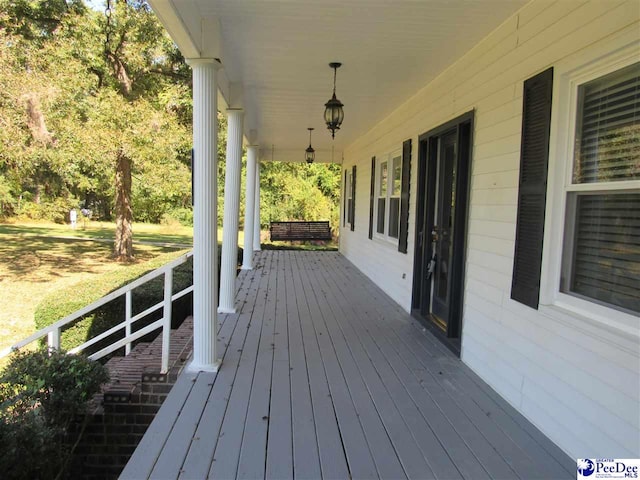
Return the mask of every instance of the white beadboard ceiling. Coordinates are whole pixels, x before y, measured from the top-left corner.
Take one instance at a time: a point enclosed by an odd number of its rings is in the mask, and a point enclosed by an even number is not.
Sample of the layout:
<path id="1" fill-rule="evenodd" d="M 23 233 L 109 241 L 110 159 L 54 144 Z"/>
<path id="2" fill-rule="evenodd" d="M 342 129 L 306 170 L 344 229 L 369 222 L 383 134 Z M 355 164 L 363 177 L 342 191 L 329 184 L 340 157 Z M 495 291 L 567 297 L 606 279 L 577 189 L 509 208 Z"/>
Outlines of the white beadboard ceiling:
<path id="1" fill-rule="evenodd" d="M 318 161 L 340 161 L 343 149 L 394 110 L 518 10 L 527 0 L 150 0 L 150 4 L 186 57 L 219 57 L 223 66 L 220 75 L 221 93 L 226 102 L 236 103 L 231 84 L 239 84 L 245 113 L 245 134 L 255 129 L 263 160 L 273 160 L 302 161 L 308 142 L 308 127 L 314 127 L 313 142 Z M 332 95 L 333 72 L 328 65 L 332 61 L 343 62 L 337 76 L 337 96 L 345 105 L 345 121 L 333 142 L 323 120 L 324 104 Z"/>

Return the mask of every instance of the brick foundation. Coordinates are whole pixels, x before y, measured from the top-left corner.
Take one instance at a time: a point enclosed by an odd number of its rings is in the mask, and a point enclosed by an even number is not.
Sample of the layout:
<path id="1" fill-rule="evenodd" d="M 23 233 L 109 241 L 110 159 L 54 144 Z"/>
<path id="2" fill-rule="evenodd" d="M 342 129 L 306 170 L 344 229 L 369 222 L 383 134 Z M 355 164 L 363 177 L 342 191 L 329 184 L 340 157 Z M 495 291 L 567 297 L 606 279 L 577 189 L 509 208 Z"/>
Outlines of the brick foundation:
<path id="1" fill-rule="evenodd" d="M 81 432 L 83 421 L 87 422 L 70 467 L 68 478 L 94 480 L 109 480 L 117 478 L 128 461 L 171 389 L 191 352 L 192 346 L 192 322 L 189 316 L 178 329 L 172 331 L 171 340 L 170 370 L 168 374 L 159 373 L 161 353 L 161 335 L 150 343 L 137 345 L 129 356 L 112 358 L 107 364 L 111 375 L 111 382 L 104 387 L 102 394 L 94 398 L 87 418 L 79 420 L 72 428 L 71 434 Z"/>

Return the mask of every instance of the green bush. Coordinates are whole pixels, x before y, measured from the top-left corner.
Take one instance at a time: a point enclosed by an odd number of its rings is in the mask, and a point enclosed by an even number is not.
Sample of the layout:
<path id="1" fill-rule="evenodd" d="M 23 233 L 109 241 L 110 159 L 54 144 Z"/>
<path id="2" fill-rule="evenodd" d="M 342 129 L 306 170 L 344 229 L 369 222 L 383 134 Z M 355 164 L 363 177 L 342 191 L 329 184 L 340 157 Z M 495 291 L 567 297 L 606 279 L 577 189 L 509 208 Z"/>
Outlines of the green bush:
<path id="1" fill-rule="evenodd" d="M 88 401 L 100 390 L 100 386 L 108 381 L 108 373 L 105 367 L 80 355 L 66 355 L 62 352 L 43 350 L 14 353 L 0 377 L 0 446 L 0 468 L 3 478 L 14 479 L 53 478 L 64 469 L 73 451 L 76 437 L 69 433 L 72 422 L 85 412 Z"/>
<path id="2" fill-rule="evenodd" d="M 186 226 L 193 226 L 193 208 L 174 208 L 165 213 L 162 217 L 162 223 L 170 225 L 175 221 L 179 222 L 179 224 Z"/>
<path id="3" fill-rule="evenodd" d="M 19 211 L 19 215 L 25 218 L 37 220 L 47 220 L 62 224 L 69 222 L 69 213 L 72 208 L 78 208 L 78 203 L 77 199 L 73 198 L 58 197 L 51 200 L 45 200 L 38 204 L 30 201 L 24 201 Z"/>

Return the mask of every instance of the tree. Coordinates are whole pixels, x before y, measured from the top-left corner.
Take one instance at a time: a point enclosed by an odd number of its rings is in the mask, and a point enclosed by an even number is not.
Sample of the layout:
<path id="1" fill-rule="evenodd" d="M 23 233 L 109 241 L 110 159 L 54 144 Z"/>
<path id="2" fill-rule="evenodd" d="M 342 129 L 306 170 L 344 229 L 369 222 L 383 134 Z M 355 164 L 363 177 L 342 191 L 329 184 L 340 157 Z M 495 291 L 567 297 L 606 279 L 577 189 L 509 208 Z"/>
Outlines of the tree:
<path id="1" fill-rule="evenodd" d="M 168 210 L 190 205 L 189 165 L 191 144 L 191 99 L 188 66 L 145 3 L 121 0 L 113 4 L 108 16 L 86 9 L 81 1 L 0 0 L 0 41 L 0 173 L 9 189 L 5 197 L 40 201 L 39 207 L 28 207 L 34 216 L 51 210 L 54 203 L 60 204 L 63 213 L 78 202 L 96 211 L 98 217 L 109 219 L 115 207 L 118 227 L 115 257 L 124 261 L 132 258 L 132 250 L 120 248 L 131 244 L 131 222 L 139 208 L 141 219 L 159 221 Z M 127 178 L 126 165 L 130 169 L 131 181 L 119 181 Z"/>

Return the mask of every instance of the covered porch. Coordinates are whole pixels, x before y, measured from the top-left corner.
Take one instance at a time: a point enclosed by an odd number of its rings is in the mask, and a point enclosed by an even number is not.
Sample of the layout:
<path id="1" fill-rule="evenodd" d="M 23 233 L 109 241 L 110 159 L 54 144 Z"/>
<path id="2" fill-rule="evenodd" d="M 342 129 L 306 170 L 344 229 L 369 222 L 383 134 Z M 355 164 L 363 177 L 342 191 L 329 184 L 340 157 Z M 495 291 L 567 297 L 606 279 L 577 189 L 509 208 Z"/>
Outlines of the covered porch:
<path id="1" fill-rule="evenodd" d="M 218 372 L 184 372 L 122 474 L 123 479 L 160 478 L 494 478 L 573 478 L 574 462 L 506 402 L 408 314 L 338 252 L 264 251 L 253 254 L 254 269 L 241 271 L 236 283 L 235 313 L 220 315 L 218 349 L 222 362 Z"/>

